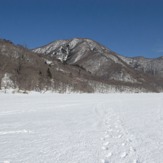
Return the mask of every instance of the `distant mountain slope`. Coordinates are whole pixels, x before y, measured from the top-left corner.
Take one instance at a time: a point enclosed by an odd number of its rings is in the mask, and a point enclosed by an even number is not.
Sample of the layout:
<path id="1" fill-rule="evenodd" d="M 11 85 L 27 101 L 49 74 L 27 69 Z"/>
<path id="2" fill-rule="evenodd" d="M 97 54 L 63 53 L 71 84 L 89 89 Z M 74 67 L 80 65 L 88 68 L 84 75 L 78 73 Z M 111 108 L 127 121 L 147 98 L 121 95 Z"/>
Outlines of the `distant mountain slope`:
<path id="1" fill-rule="evenodd" d="M 0 42 L 0 89 L 3 90 L 10 88 L 21 90 L 27 90 L 46 91 L 48 90 L 60 92 L 124 92 L 159 92 L 163 90 L 163 75 L 162 68 L 163 62 L 162 58 L 153 59 L 135 58 L 128 58 L 121 56 L 101 45 L 95 41 L 88 39 L 75 38 L 75 39 L 55 41 L 49 44 L 33 50 L 32 51 L 21 46 L 14 45 L 12 42 L 1 39 Z"/>
<path id="2" fill-rule="evenodd" d="M 88 39 L 74 39 L 70 40 L 65 40 L 57 41 L 41 48 L 40 48 L 33 50 L 34 52 L 39 53 L 45 54 L 47 56 L 61 60 L 61 62 L 66 63 L 72 65 L 76 65 L 84 69 L 94 75 L 97 76 L 101 77 L 101 79 L 109 80 L 111 79 L 121 81 L 134 82 L 138 82 L 142 80 L 140 75 L 139 80 L 138 78 L 138 74 L 134 71 L 125 63 L 123 61 L 120 57 L 110 50 L 105 48 L 106 47 L 102 46 L 96 42 Z"/>
<path id="3" fill-rule="evenodd" d="M 14 45 L 13 43 L 4 40 L 0 40 L 0 89 L 6 89 L 10 88 L 27 91 L 25 90 L 45 91 L 49 90 L 61 92 L 71 91 L 92 92 L 92 88 L 84 81 L 80 80 L 80 78 L 76 78 L 79 72 L 79 68 L 68 66 L 70 65 L 64 65 L 60 62 L 56 60 L 51 61 L 47 58 L 40 55 L 37 55 L 29 50 L 23 47 Z M 87 75 L 82 69 L 80 72 L 81 76 L 85 76 Z"/>
<path id="4" fill-rule="evenodd" d="M 141 84 L 150 85 L 149 87 L 152 87 L 153 83 L 157 83 L 157 85 L 160 85 L 162 80 L 163 74 L 163 59 L 159 58 L 155 59 L 146 59 L 142 57 L 133 58 L 129 58 L 121 56 L 94 41 L 89 39 L 84 39 L 77 38 L 69 40 L 62 40 L 56 41 L 47 45 L 33 50 L 33 51 L 37 53 L 41 53 L 51 58 L 55 58 L 66 64 L 79 66 L 88 72 L 97 77 L 105 81 L 110 81 L 110 80 L 126 82 L 127 83 Z"/>
<path id="5" fill-rule="evenodd" d="M 127 58 L 128 57 L 118 56 L 129 65 L 132 67 L 136 70 L 141 71 L 150 75 L 163 78 L 163 57 L 155 58 L 154 59 L 141 57 Z"/>

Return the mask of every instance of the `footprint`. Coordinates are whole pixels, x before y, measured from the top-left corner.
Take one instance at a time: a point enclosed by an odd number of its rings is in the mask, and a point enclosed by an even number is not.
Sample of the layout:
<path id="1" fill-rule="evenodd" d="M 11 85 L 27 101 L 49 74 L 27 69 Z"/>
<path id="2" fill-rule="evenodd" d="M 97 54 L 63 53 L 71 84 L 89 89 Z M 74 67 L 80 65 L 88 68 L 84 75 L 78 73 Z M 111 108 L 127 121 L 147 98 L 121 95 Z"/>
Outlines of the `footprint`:
<path id="1" fill-rule="evenodd" d="M 132 142 L 132 140 L 128 138 L 127 140 L 128 142 Z"/>
<path id="2" fill-rule="evenodd" d="M 122 136 L 123 135 L 118 135 L 117 139 L 118 138 L 121 138 Z"/>
<path id="3" fill-rule="evenodd" d="M 107 146 L 109 145 L 109 142 L 106 142 L 102 145 Z"/>
<path id="4" fill-rule="evenodd" d="M 131 153 L 133 150 L 135 153 L 136 149 L 132 147 L 131 147 L 130 148 Z"/>
<path id="5" fill-rule="evenodd" d="M 128 155 L 126 154 L 128 153 L 125 152 L 121 153 L 120 157 L 123 158 L 124 158 Z"/>
<path id="6" fill-rule="evenodd" d="M 133 160 L 133 162 L 131 163 L 141 163 L 137 160 Z"/>
<path id="7" fill-rule="evenodd" d="M 108 147 L 104 146 L 102 146 L 103 151 L 104 150 L 108 150 Z"/>
<path id="8" fill-rule="evenodd" d="M 105 135 L 105 138 L 108 138 L 109 136 L 110 135 Z"/>
<path id="9" fill-rule="evenodd" d="M 104 141 L 106 139 L 104 138 L 100 138 L 100 140 Z"/>
<path id="10" fill-rule="evenodd" d="M 110 152 L 105 156 L 108 158 L 112 156 L 112 152 Z"/>
<path id="11" fill-rule="evenodd" d="M 109 163 L 109 161 L 105 159 L 103 159 L 102 158 L 101 163 Z"/>

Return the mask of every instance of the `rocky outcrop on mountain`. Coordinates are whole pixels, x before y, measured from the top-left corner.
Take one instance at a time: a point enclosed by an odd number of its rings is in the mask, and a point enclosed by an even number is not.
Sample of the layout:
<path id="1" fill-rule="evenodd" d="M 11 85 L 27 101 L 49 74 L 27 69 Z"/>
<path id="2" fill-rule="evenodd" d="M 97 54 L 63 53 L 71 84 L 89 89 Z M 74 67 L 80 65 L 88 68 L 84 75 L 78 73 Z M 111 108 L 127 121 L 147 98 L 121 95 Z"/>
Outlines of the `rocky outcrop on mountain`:
<path id="1" fill-rule="evenodd" d="M 33 50 L 33 51 L 37 53 L 41 53 L 52 58 L 55 58 L 59 60 L 63 63 L 69 64 L 70 65 L 74 65 L 78 66 L 91 73 L 92 75 L 100 77 L 101 79 L 108 80 L 113 80 L 130 82 L 132 83 L 141 82 L 142 78 L 125 63 L 124 63 L 122 59 L 115 54 L 115 53 L 94 41 L 87 39 L 73 39 L 71 40 L 67 40 L 57 41 L 46 46 Z"/>
<path id="2" fill-rule="evenodd" d="M 162 69 L 163 62 L 163 58 L 151 59 L 147 59 L 139 57 L 135 58 L 129 58 L 121 56 L 109 49 L 92 40 L 88 39 L 75 38 L 75 39 L 56 41 L 36 49 L 30 50 L 21 46 L 15 45 L 12 42 L 4 40 L 0 40 L 0 89 L 14 88 L 20 90 L 25 90 L 45 91 L 49 90 L 57 92 L 106 92 L 156 92 L 161 92 L 163 89 L 163 67 Z"/>
<path id="3" fill-rule="evenodd" d="M 36 53 L 40 53 L 46 56 L 48 56 L 52 59 L 57 59 L 66 64 L 79 67 L 90 73 L 92 76 L 98 77 L 102 80 L 106 82 L 111 81 L 119 82 L 145 85 L 150 88 L 157 89 L 155 85 L 157 85 L 159 88 L 163 86 L 161 83 L 163 75 L 163 61 L 161 58 L 153 59 L 146 59 L 142 57 L 133 58 L 129 58 L 119 55 L 107 48 L 94 41 L 89 39 L 84 39 L 76 38 L 69 40 L 62 40 L 53 42 L 47 45 L 33 50 Z"/>

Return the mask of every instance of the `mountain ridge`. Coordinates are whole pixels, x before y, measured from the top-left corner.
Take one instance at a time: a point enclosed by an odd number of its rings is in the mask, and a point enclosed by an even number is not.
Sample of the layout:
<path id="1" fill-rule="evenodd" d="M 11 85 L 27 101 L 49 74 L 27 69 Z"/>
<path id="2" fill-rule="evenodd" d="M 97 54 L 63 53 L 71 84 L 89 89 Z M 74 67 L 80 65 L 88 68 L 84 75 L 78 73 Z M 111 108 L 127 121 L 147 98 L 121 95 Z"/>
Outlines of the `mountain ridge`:
<path id="1" fill-rule="evenodd" d="M 7 66 L 0 70 L 1 89 L 4 88 L 3 78 L 7 77 L 12 79 L 18 89 L 27 90 L 47 91 L 48 90 L 62 92 L 91 92 L 89 93 L 98 92 L 104 93 L 109 92 L 127 92 L 125 91 L 134 92 L 161 92 L 163 89 L 163 57 L 152 59 L 142 59 L 138 57 L 138 59 L 126 57 L 120 55 L 108 48 L 93 40 L 85 38 L 75 38 L 73 39 L 56 41 L 32 50 L 19 46 L 1 39 L 0 42 L 0 55 L 1 59 L 0 64 L 4 67 L 4 59 L 9 65 L 7 69 Z M 8 68 L 12 67 L 12 69 Z"/>

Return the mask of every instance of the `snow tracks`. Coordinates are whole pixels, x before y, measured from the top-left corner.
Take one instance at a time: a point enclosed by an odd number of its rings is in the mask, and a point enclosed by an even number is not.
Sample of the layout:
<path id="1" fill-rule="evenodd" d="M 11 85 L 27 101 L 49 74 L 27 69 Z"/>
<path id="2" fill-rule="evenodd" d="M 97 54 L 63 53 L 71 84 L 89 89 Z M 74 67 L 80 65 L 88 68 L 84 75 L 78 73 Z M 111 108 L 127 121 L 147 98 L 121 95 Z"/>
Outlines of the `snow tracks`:
<path id="1" fill-rule="evenodd" d="M 108 103 L 108 107 L 106 103 L 104 104 L 100 104 L 104 106 L 98 107 L 102 109 L 103 107 L 103 124 L 104 129 L 102 137 L 100 138 L 101 140 L 101 158 L 100 162 L 103 163 L 141 163 L 141 161 L 139 159 L 136 148 L 134 147 L 135 141 L 134 137 L 128 133 L 124 127 L 118 115 L 114 110 L 114 108 L 108 108 L 109 104 Z"/>

